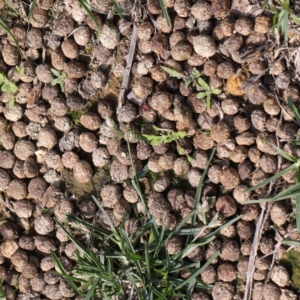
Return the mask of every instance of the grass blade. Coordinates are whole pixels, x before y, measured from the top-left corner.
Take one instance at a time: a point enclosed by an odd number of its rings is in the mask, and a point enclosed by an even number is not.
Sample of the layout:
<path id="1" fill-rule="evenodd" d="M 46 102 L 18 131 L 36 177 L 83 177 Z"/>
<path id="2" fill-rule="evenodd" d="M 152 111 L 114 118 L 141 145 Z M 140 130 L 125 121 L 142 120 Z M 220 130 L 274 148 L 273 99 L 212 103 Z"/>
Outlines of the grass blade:
<path id="1" fill-rule="evenodd" d="M 22 60 L 23 55 L 22 54 L 21 48 L 20 48 L 18 43 L 14 35 L 10 30 L 8 26 L 0 19 L 0 25 L 7 33 L 8 34 L 10 35 L 15 43 L 18 50 L 19 51 L 21 60 Z"/>
<path id="2" fill-rule="evenodd" d="M 132 285 L 137 293 L 139 295 L 140 299 L 144 299 L 144 298 L 140 290 L 137 286 L 135 281 L 131 274 L 127 269 L 125 272 L 125 273 L 127 276 Z"/>
<path id="3" fill-rule="evenodd" d="M 218 251 L 214 253 L 200 269 L 192 275 L 186 280 L 180 284 L 175 287 L 175 290 L 177 290 L 185 285 L 189 284 L 192 280 L 196 279 L 196 277 L 204 271 L 211 263 L 214 260 L 220 255 L 220 251 Z"/>
<path id="4" fill-rule="evenodd" d="M 203 88 L 207 91 L 211 91 L 210 87 L 200 76 L 198 79 L 198 82 L 201 86 Z"/>
<path id="5" fill-rule="evenodd" d="M 299 124 L 300 124 L 300 115 L 298 110 L 294 103 L 290 97 L 288 97 L 288 105 L 292 111 L 295 116 L 296 119 Z"/>
<path id="6" fill-rule="evenodd" d="M 283 175 L 293 170 L 298 166 L 295 163 L 293 164 L 287 168 L 276 174 L 272 176 L 266 180 L 258 184 L 257 185 L 246 190 L 246 192 L 252 191 L 256 189 L 260 188 L 273 181 L 279 178 Z"/>
<path id="7" fill-rule="evenodd" d="M 212 152 L 208 161 L 205 169 L 203 172 L 198 185 L 195 197 L 194 209 L 196 209 L 200 201 L 200 197 L 201 198 L 203 184 L 209 168 L 211 161 L 215 154 L 216 148 L 213 148 Z M 191 228 L 194 227 L 196 220 L 196 216 L 195 214 L 192 220 Z"/>
<path id="8" fill-rule="evenodd" d="M 110 227 L 112 232 L 116 232 L 116 230 L 113 224 L 103 208 L 102 207 L 98 201 L 93 195 L 92 197 L 93 199 L 96 204 L 105 217 Z"/>
<path id="9" fill-rule="evenodd" d="M 97 20 L 97 19 L 91 10 L 89 6 L 85 1 L 86 0 L 76 0 L 82 7 L 91 18 L 94 22 L 96 26 L 97 30 L 96 33 L 98 39 L 100 35 L 100 26 Z"/>
<path id="10" fill-rule="evenodd" d="M 88 300 L 92 297 L 94 297 L 96 288 L 100 280 L 99 276 L 93 283 L 92 287 L 89 290 L 87 294 L 84 298 L 84 300 Z"/>
<path id="11" fill-rule="evenodd" d="M 163 66 L 160 67 L 172 77 L 174 77 L 178 79 L 181 79 L 185 77 L 186 76 L 182 73 L 167 67 Z"/>
<path id="12" fill-rule="evenodd" d="M 117 13 L 121 19 L 124 19 L 124 17 L 123 13 L 121 9 L 121 7 L 118 1 L 113 1 L 113 4 L 117 12 Z"/>
<path id="13" fill-rule="evenodd" d="M 29 14 L 28 12 L 27 20 L 29 21 L 33 11 L 36 6 L 36 0 L 33 0 L 30 5 Z"/>
<path id="14" fill-rule="evenodd" d="M 57 265 L 61 272 L 61 274 L 60 275 L 64 277 L 66 274 L 66 277 L 65 277 L 68 282 L 77 293 L 82 297 L 84 297 L 82 293 L 80 292 L 78 287 L 74 282 L 68 275 L 66 271 L 60 261 L 55 253 L 51 250 L 50 249 L 50 253 L 53 259 Z"/>
<path id="15" fill-rule="evenodd" d="M 171 28 L 171 23 L 169 15 L 166 7 L 163 1 L 164 0 L 159 0 L 159 3 L 162 10 L 164 16 L 167 22 L 168 27 Z"/>
<path id="16" fill-rule="evenodd" d="M 83 253 L 88 257 L 89 257 L 89 255 L 86 250 L 82 247 L 80 245 L 69 231 L 55 218 L 54 219 L 55 221 L 67 235 L 71 241 L 75 244 L 78 249 L 79 250 Z"/>
<path id="17" fill-rule="evenodd" d="M 293 246 L 300 247 L 300 241 L 296 240 L 284 240 L 280 243 L 284 245 Z"/>
<path id="18" fill-rule="evenodd" d="M 296 224 L 298 233 L 300 233 L 300 197 L 299 193 L 296 197 Z M 300 182 L 300 174 L 299 169 L 298 167 L 295 171 L 296 175 L 296 183 L 299 184 Z"/>

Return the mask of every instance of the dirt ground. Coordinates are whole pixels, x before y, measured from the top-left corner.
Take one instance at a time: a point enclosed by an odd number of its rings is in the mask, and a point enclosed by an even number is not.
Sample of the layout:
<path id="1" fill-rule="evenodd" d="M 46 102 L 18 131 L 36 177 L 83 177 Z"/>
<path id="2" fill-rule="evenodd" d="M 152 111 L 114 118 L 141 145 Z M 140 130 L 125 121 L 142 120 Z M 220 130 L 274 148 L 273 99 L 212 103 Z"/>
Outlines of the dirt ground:
<path id="1" fill-rule="evenodd" d="M 74 0 L 38 0 L 34 1 L 0 0 L 0 269 L 1 287 L 7 300 L 22 299 L 81 299 L 66 281 L 52 271 L 59 270 L 49 251 L 55 252 L 64 266 L 72 270 L 76 265 L 74 244 L 53 219 L 67 225 L 69 213 L 102 228 L 101 214 L 91 197 L 95 195 L 116 227 L 120 226 L 126 212 L 126 222 L 137 222 L 146 215 L 141 200 L 132 183 L 135 172 L 146 171 L 139 179 L 151 214 L 161 227 L 164 222 L 167 230 L 173 230 L 187 215 L 197 208 L 196 228 L 205 228 L 204 235 L 212 232 L 214 227 L 207 226 L 200 213 L 201 205 L 209 203 L 208 220 L 217 219 L 220 225 L 240 216 L 238 221 L 221 230 L 215 240 L 199 248 L 200 255 L 186 257 L 190 263 L 200 261 L 202 266 L 217 250 L 221 253 L 199 277 L 210 289 L 196 289 L 190 298 L 194 300 L 260 300 L 300 300 L 300 246 L 285 241 L 300 241 L 296 225 L 296 204 L 299 200 L 294 194 L 279 201 L 244 204 L 249 200 L 270 199 L 299 183 L 299 90 L 300 60 L 299 2 L 284 0 L 284 9 L 280 1 L 265 1 L 249 0 L 163 0 L 164 10 L 158 0 L 92 0 L 87 2 L 92 14 Z M 200 179 L 204 178 L 200 206 L 195 207 L 195 195 Z M 256 186 L 289 167 L 290 171 L 260 187 Z M 90 239 L 74 229 L 74 234 L 88 248 Z M 273 23 L 276 12 L 280 16 Z"/>

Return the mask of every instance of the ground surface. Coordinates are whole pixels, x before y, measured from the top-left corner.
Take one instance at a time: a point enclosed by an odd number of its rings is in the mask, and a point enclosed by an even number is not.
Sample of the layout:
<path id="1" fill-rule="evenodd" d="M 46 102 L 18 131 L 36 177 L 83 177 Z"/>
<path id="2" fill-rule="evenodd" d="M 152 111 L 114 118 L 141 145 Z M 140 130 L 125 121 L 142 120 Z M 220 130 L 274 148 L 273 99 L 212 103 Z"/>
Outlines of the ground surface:
<path id="1" fill-rule="evenodd" d="M 300 37 L 299 26 L 290 17 L 299 14 L 298 8 L 291 0 L 287 28 L 272 28 L 272 18 L 276 10 L 281 11 L 280 3 L 273 0 L 275 11 L 254 0 L 164 0 L 170 19 L 170 27 L 158 1 L 91 0 L 94 21 L 76 0 L 0 1 L 0 84 L 0 183 L 1 215 L 0 238 L 0 274 L 6 299 L 66 299 L 78 297 L 75 291 L 59 276 L 51 272 L 59 269 L 50 254 L 52 249 L 68 271 L 76 266 L 75 247 L 53 218 L 68 226 L 67 214 L 73 214 L 99 227 L 108 228 L 91 197 L 96 196 L 115 226 L 119 227 L 126 213 L 125 228 L 129 236 L 137 229 L 146 211 L 131 181 L 134 176 L 133 165 L 137 172 L 149 169 L 140 182 L 151 215 L 156 218 L 158 227 L 165 223 L 166 230 L 173 230 L 195 207 L 195 194 L 202 174 L 204 181 L 195 228 L 205 228 L 202 237 L 237 216 L 242 218 L 220 231 L 211 243 L 197 248 L 197 255 L 187 255 L 187 261 L 205 263 L 218 249 L 221 253 L 199 277 L 211 289 L 195 290 L 191 299 L 206 300 L 254 299 L 275 300 L 297 299 L 300 287 L 300 248 L 282 244 L 283 240 L 300 240 L 296 227 L 295 213 L 296 197 L 265 204 L 244 204 L 246 200 L 272 197 L 299 182 L 293 170 L 257 189 L 246 191 L 293 164 L 271 145 L 276 145 L 291 157 L 300 158 L 299 135 L 299 53 Z M 201 205 L 210 203 L 206 216 L 209 222 L 215 217 L 219 225 L 208 227 L 201 213 Z M 87 247 L 91 246 L 91 236 L 74 230 L 74 235 Z M 172 256 L 179 252 L 185 240 L 179 239 L 174 250 L 167 249 Z M 180 277 L 186 278 L 192 274 L 181 272 Z M 209 165 L 208 159 L 216 151 Z"/>

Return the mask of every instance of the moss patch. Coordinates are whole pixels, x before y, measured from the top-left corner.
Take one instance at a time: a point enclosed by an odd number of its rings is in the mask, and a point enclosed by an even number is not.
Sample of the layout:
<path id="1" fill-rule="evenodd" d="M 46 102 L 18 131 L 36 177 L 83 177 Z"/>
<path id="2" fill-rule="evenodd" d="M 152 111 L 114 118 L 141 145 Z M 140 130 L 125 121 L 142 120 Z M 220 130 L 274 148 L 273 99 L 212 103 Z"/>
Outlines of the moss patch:
<path id="1" fill-rule="evenodd" d="M 287 253 L 285 258 L 281 260 L 282 265 L 283 265 L 287 268 L 289 272 L 292 276 L 292 278 L 291 278 L 295 287 L 299 289 L 300 287 L 300 253 L 292 249 L 288 252 Z"/>

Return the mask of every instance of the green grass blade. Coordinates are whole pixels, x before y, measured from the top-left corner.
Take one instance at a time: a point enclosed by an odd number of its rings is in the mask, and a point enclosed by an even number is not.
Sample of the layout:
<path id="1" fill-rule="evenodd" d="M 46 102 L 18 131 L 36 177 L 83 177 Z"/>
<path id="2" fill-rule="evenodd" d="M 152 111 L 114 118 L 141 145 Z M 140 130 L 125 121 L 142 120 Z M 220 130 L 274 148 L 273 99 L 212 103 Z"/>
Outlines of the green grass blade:
<path id="1" fill-rule="evenodd" d="M 298 233 L 300 233 L 300 197 L 299 193 L 296 197 L 296 224 Z M 299 167 L 295 170 L 296 176 L 296 183 L 299 184 L 300 182 L 300 176 Z"/>
<path id="2" fill-rule="evenodd" d="M 194 209 L 196 209 L 200 201 L 201 196 L 202 192 L 203 184 L 209 168 L 211 161 L 215 154 L 216 148 L 213 148 L 212 152 L 208 161 L 205 169 L 203 172 L 198 185 L 195 197 Z M 196 215 L 193 216 L 191 227 L 194 227 L 196 220 Z"/>
<path id="3" fill-rule="evenodd" d="M 76 245 L 77 249 L 81 251 L 83 253 L 88 257 L 89 257 L 89 255 L 87 251 L 82 247 L 81 246 L 76 240 L 70 232 L 55 218 L 54 219 L 55 221 L 61 228 L 66 234 L 72 242 Z"/>
<path id="4" fill-rule="evenodd" d="M 23 57 L 21 49 L 19 46 L 19 45 L 14 35 L 10 30 L 8 26 L 0 19 L 0 25 L 7 33 L 8 34 L 10 35 L 15 43 L 20 55 L 21 61 Z"/>
<path id="5" fill-rule="evenodd" d="M 127 276 L 127 277 L 131 283 L 135 290 L 138 295 L 139 295 L 140 299 L 144 299 L 144 298 L 139 288 L 138 288 L 136 283 L 130 272 L 127 270 L 126 269 L 125 273 Z"/>
<path id="6" fill-rule="evenodd" d="M 118 1 L 113 1 L 113 4 L 117 12 L 117 13 L 121 19 L 124 19 L 124 16 L 120 5 Z"/>
<path id="7" fill-rule="evenodd" d="M 146 263 L 147 278 L 147 282 L 150 282 L 151 280 L 151 271 L 150 256 L 148 251 L 149 251 L 147 243 L 145 243 L 144 246 L 145 259 Z"/>
<path id="8" fill-rule="evenodd" d="M 142 170 L 137 173 L 137 178 L 140 179 L 144 177 L 145 177 L 146 174 L 150 171 L 148 167 L 148 164 L 146 164 L 143 168 Z"/>
<path id="9" fill-rule="evenodd" d="M 163 1 L 164 0 L 159 0 L 159 3 L 162 10 L 164 16 L 167 22 L 168 27 L 171 28 L 171 21 L 169 16 L 168 11 Z"/>
<path id="10" fill-rule="evenodd" d="M 4 281 L 1 277 L 0 282 L 0 300 L 7 300 L 5 293 L 3 289 L 3 281 Z"/>
<path id="11" fill-rule="evenodd" d="M 281 149 L 275 145 L 265 140 L 266 144 L 267 143 L 277 150 L 278 153 L 284 158 L 292 162 L 297 162 L 297 159 L 296 158 L 291 156 L 286 153 Z"/>
<path id="12" fill-rule="evenodd" d="M 214 231 L 210 233 L 204 237 L 199 240 L 199 242 L 205 242 L 205 240 L 210 238 L 212 237 L 216 237 L 219 232 L 227 227 L 232 224 L 238 221 L 238 220 L 242 218 L 242 214 L 241 216 L 238 216 L 229 221 L 225 224 L 221 226 Z"/>
<path id="13" fill-rule="evenodd" d="M 159 253 L 161 250 L 163 246 L 163 239 L 165 231 L 165 223 L 163 223 L 159 236 L 156 247 L 154 254 L 154 258 L 157 258 Z"/>
<path id="14" fill-rule="evenodd" d="M 96 204 L 105 217 L 110 227 L 112 232 L 116 232 L 116 230 L 113 224 L 103 208 L 99 202 L 96 198 L 97 197 L 92 196 L 93 199 Z"/>
<path id="15" fill-rule="evenodd" d="M 300 25 L 300 17 L 299 19 L 296 15 L 292 14 L 291 17 L 294 22 L 298 25 Z"/>
<path id="16" fill-rule="evenodd" d="M 151 217 L 147 204 L 143 195 L 137 175 L 134 163 L 132 156 L 131 149 L 129 142 L 128 134 L 126 132 L 127 138 L 127 146 L 129 154 L 131 166 L 133 171 L 134 177 L 132 181 L 132 184 L 136 190 L 145 208 L 147 216 L 150 220 Z"/>
<path id="17" fill-rule="evenodd" d="M 99 276 L 97 279 L 96 277 L 96 281 L 95 279 L 91 288 L 90 288 L 88 292 L 84 298 L 84 300 L 89 300 L 90 298 L 95 296 L 95 291 L 98 284 L 100 280 Z"/>
<path id="18" fill-rule="evenodd" d="M 185 78 L 185 75 L 182 73 L 167 67 L 163 66 L 160 67 L 172 77 L 174 77 L 180 79 Z"/>
<path id="19" fill-rule="evenodd" d="M 13 3 L 9 2 L 11 1 L 5 0 L 4 0 L 8 7 L 17 15 L 22 19 L 24 19 L 24 16 L 14 7 Z"/>
<path id="20" fill-rule="evenodd" d="M 82 7 L 91 18 L 94 22 L 96 26 L 97 30 L 96 33 L 98 39 L 100 35 L 100 26 L 97 20 L 97 19 L 91 10 L 86 2 L 87 1 L 81 0 L 76 0 Z"/>
<path id="21" fill-rule="evenodd" d="M 196 277 L 204 271 L 211 263 L 214 260 L 220 255 L 220 251 L 218 251 L 214 253 L 200 269 L 194 273 L 186 280 L 180 284 L 175 287 L 176 291 L 177 290 L 185 285 L 189 284 L 192 280 L 196 279 Z"/>
<path id="22" fill-rule="evenodd" d="M 300 115 L 298 110 L 294 103 L 290 97 L 288 97 L 288 105 L 292 111 L 295 116 L 296 119 L 299 124 L 300 124 Z"/>
<path id="23" fill-rule="evenodd" d="M 61 272 L 60 276 L 63 276 L 68 275 L 65 269 L 58 258 L 56 254 L 51 250 L 50 249 L 50 253 L 53 259 L 57 265 Z M 82 297 L 84 297 L 80 290 L 79 291 L 79 287 L 75 284 L 73 280 L 69 278 L 69 276 L 68 276 L 66 277 L 65 277 L 68 282 L 77 293 Z"/>
<path id="24" fill-rule="evenodd" d="M 108 232 L 107 232 L 96 226 L 95 226 L 88 222 L 78 218 L 76 216 L 72 215 L 68 215 L 68 221 L 70 222 L 75 221 L 73 222 L 79 223 L 86 227 L 99 233 L 107 237 L 109 235 Z M 77 229 L 77 230 L 81 228 L 80 227 L 74 226 L 74 224 L 71 225 Z"/>
<path id="25" fill-rule="evenodd" d="M 187 288 L 186 295 L 186 300 L 190 300 L 191 298 L 191 296 L 195 287 L 196 283 L 196 279 L 192 279 L 189 283 Z"/>
<path id="26" fill-rule="evenodd" d="M 29 14 L 28 12 L 27 20 L 29 21 L 33 11 L 36 6 L 36 0 L 33 0 L 30 5 Z"/>
<path id="27" fill-rule="evenodd" d="M 258 184 L 257 185 L 246 190 L 246 192 L 252 191 L 256 189 L 260 188 L 273 181 L 279 178 L 283 175 L 284 175 L 289 172 L 293 170 L 298 166 L 295 163 L 293 164 L 287 168 L 276 174 L 264 181 Z"/>
<path id="28" fill-rule="evenodd" d="M 300 241 L 296 240 L 284 240 L 280 243 L 284 245 L 293 246 L 300 247 Z"/>

